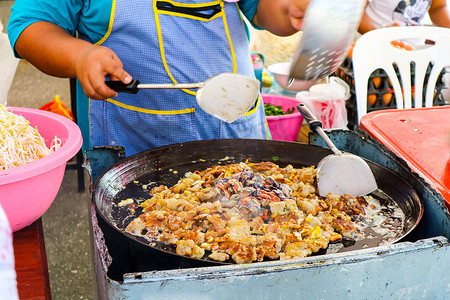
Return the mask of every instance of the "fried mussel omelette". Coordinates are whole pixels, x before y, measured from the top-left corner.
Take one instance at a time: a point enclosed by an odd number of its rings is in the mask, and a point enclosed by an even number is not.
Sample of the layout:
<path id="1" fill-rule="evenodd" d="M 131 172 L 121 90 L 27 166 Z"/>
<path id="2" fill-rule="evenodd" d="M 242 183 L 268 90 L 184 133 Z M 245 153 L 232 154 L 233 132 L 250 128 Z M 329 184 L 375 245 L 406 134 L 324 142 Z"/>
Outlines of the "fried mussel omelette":
<path id="1" fill-rule="evenodd" d="M 125 230 L 129 233 L 146 238 L 150 242 L 159 241 L 176 246 L 176 254 L 201 259 L 206 255 L 210 259 L 223 262 L 230 261 L 240 264 L 279 259 L 283 260 L 306 257 L 328 247 L 330 242 L 340 241 L 344 238 L 357 240 L 365 237 L 360 221 L 369 205 L 364 197 L 339 196 L 331 193 L 324 197 L 319 196 L 315 187 L 316 169 L 312 167 L 294 168 L 291 164 L 283 168 L 271 162 L 252 163 L 247 161 L 235 164 L 217 165 L 201 171 L 189 172 L 172 187 L 161 185 L 150 189 L 150 198 L 139 205 L 143 208 L 142 214 L 132 220 Z"/>

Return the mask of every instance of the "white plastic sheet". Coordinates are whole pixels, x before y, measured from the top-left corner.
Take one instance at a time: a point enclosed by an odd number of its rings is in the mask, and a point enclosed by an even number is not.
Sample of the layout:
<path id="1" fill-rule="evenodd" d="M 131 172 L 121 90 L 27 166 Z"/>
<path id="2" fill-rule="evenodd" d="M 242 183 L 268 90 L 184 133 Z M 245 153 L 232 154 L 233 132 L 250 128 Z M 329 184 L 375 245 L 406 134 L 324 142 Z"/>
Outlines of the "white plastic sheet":
<path id="1" fill-rule="evenodd" d="M 0 104 L 7 106 L 7 95 L 11 85 L 19 60 L 20 59 L 15 58 L 6 33 L 3 33 L 3 25 L 0 21 Z"/>
<path id="2" fill-rule="evenodd" d="M 18 294 L 16 277 L 14 257 L 12 239 L 12 232 L 6 215 L 3 210 L 2 206 L 0 204 L 0 287 L 1 299 L 8 299 L 12 300 L 19 299 Z"/>
<path id="3" fill-rule="evenodd" d="M 296 94 L 296 98 L 307 106 L 309 110 L 313 113 L 318 120 L 322 122 L 322 127 L 325 129 L 347 129 L 348 121 L 346 107 L 346 102 L 350 97 L 350 89 L 347 83 L 346 83 L 341 79 L 337 77 L 330 77 L 327 83 L 312 85 L 308 91 L 302 91 Z"/>

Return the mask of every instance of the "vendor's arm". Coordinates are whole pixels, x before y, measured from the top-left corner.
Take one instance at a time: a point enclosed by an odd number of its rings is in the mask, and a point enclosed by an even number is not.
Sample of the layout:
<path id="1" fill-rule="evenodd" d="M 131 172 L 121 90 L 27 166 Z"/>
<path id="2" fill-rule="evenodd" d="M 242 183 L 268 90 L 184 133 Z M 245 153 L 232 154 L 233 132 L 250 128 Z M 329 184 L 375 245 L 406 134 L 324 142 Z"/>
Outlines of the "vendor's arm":
<path id="1" fill-rule="evenodd" d="M 109 49 L 92 45 L 102 40 L 107 31 L 110 18 L 110 12 L 107 8 L 113 6 L 113 0 L 72 0 L 68 1 L 54 0 L 16 0 L 11 9 L 11 13 L 8 25 L 8 35 L 16 56 L 27 59 L 38 68 L 48 74 L 61 77 L 78 77 L 79 80 L 88 96 L 95 99 L 102 99 L 113 96 L 115 93 L 104 84 L 104 76 L 109 73 L 117 79 L 127 77 L 122 68 L 122 64 Z M 85 37 L 88 42 L 73 38 L 77 31 Z M 91 70 L 93 75 L 87 76 Z"/>
<path id="2" fill-rule="evenodd" d="M 358 32 L 361 34 L 363 34 L 375 29 L 376 29 L 376 27 L 373 23 L 371 19 L 366 12 L 365 9 L 362 15 L 362 17 L 358 28 Z M 367 0 L 366 4 L 366 8 L 367 8 L 368 2 Z"/>
<path id="3" fill-rule="evenodd" d="M 362 15 L 360 23 L 358 28 L 358 32 L 361 34 L 363 34 L 376 29 L 378 28 L 373 22 L 371 18 L 369 16 L 366 11 L 368 4 L 369 1 L 366 2 L 366 7 Z M 401 26 L 397 23 L 392 23 L 394 24 L 386 24 L 385 26 L 395 27 L 396 26 Z"/>
<path id="4" fill-rule="evenodd" d="M 21 33 L 16 42 L 15 46 L 15 50 L 19 55 L 27 60 L 43 72 L 53 76 L 62 77 L 78 78 L 87 96 L 94 99 L 104 99 L 116 95 L 115 91 L 106 86 L 104 78 L 109 75 L 113 80 L 120 80 L 128 84 L 131 80 L 131 76 L 123 70 L 123 66 L 121 62 L 114 52 L 108 48 L 101 46 L 96 46 L 88 42 L 73 37 L 60 27 L 52 23 L 42 21 L 31 24 Z"/>
<path id="5" fill-rule="evenodd" d="M 254 24 L 259 27 L 280 36 L 287 36 L 295 33 L 302 29 L 304 15 L 307 7 L 311 0 L 260 0 L 257 9 L 256 13 L 253 19 Z"/>
<path id="6" fill-rule="evenodd" d="M 433 0 L 430 7 L 428 12 L 429 14 L 430 19 L 435 26 L 450 28 L 450 14 L 449 10 L 447 6 L 446 0 Z"/>

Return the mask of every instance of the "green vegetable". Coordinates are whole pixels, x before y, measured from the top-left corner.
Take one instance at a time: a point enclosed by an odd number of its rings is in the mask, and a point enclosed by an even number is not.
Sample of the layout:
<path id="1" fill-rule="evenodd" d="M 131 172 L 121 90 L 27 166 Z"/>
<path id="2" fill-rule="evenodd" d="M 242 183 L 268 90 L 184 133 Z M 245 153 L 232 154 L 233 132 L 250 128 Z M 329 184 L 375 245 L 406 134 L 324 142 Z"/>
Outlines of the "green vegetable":
<path id="1" fill-rule="evenodd" d="M 283 111 L 282 106 L 278 106 L 270 104 L 265 103 L 264 106 L 266 116 L 273 116 L 290 114 L 294 112 L 295 110 L 295 108 L 291 108 L 286 111 L 288 112 Z"/>

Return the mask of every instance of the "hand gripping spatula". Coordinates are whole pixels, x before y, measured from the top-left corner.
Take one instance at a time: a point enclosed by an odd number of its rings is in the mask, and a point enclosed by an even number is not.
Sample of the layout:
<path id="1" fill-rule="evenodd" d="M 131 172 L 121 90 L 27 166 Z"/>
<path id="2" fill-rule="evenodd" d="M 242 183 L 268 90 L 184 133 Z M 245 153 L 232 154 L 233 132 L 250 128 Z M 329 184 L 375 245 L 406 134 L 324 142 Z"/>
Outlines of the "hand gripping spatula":
<path id="1" fill-rule="evenodd" d="M 106 84 L 115 91 L 135 94 L 141 89 L 193 89 L 198 88 L 196 98 L 198 105 L 206 112 L 230 124 L 244 115 L 253 105 L 257 99 L 261 83 L 257 80 L 240 74 L 230 73 L 223 73 L 209 78 L 205 82 L 181 84 L 180 83 L 168 84 L 144 84 L 137 80 L 133 80 L 130 84 L 125 84 L 119 81 L 106 81 Z"/>
<path id="2" fill-rule="evenodd" d="M 300 112 L 308 123 L 311 129 L 319 134 L 334 153 L 323 158 L 319 163 L 317 167 L 316 174 L 319 193 L 322 196 L 326 196 L 329 192 L 341 196 L 345 194 L 352 196 L 360 196 L 365 195 L 377 189 L 377 184 L 373 174 L 369 166 L 361 157 L 348 153 L 344 153 L 337 149 L 336 147 L 326 134 L 322 128 L 322 123 L 315 118 L 315 117 L 304 104 L 299 104 L 297 107 Z"/>

